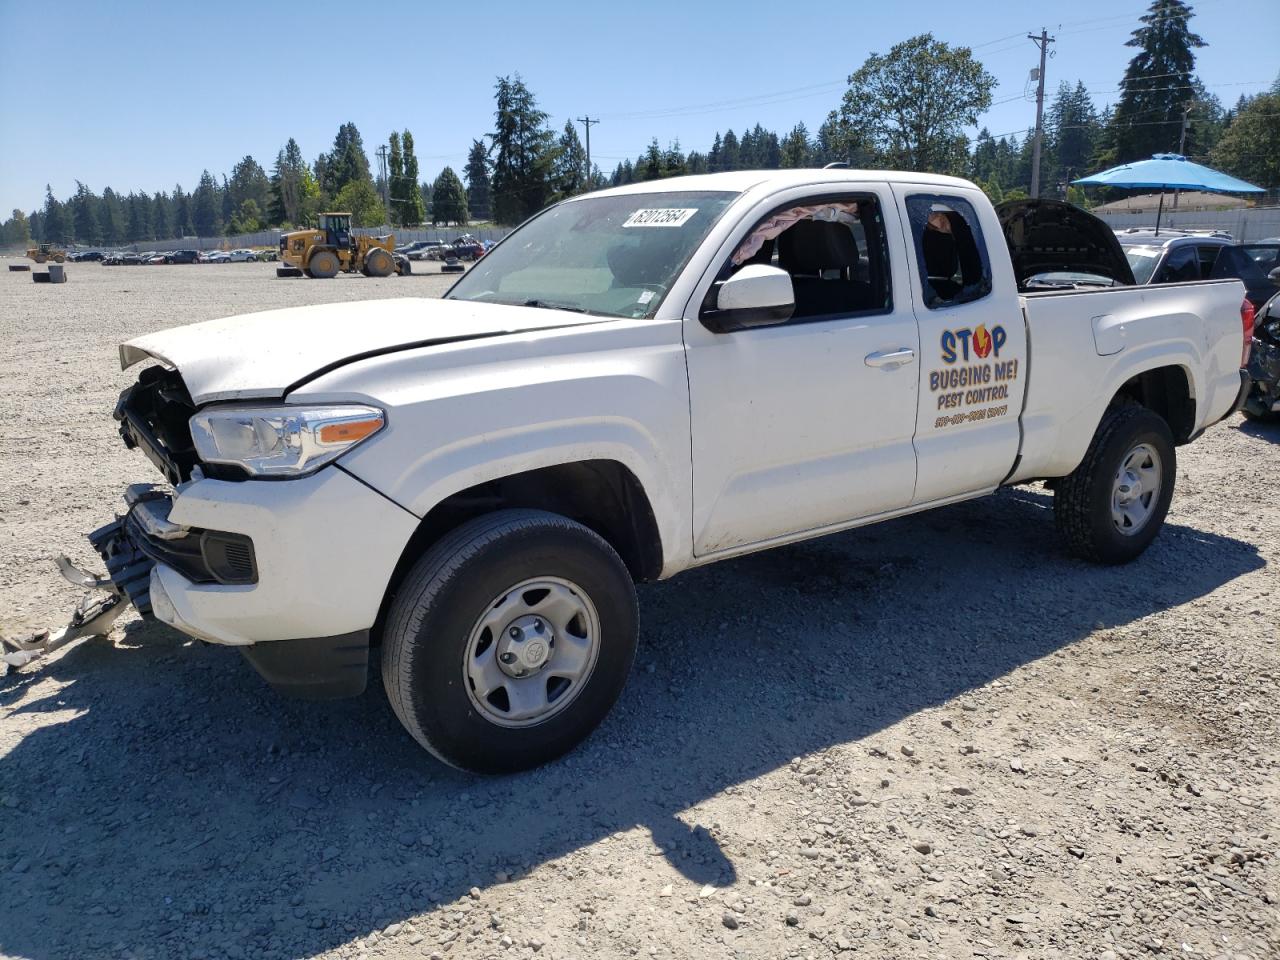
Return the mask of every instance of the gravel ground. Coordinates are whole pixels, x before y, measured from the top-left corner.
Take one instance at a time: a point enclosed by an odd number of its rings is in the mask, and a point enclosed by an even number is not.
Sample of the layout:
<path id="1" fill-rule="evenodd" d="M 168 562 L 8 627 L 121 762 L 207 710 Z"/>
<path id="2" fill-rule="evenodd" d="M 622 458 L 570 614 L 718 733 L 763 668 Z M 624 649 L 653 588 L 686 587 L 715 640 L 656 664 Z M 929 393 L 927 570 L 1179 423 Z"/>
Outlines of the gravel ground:
<path id="1" fill-rule="evenodd" d="M 1280 778 L 1276 560 L 1280 560 L 1279 431 L 1232 418 L 1180 453 L 1178 489 L 1165 531 L 1140 561 L 1108 570 L 1066 559 L 1054 544 L 1050 494 L 1033 487 L 691 572 L 641 590 L 642 645 L 635 676 L 604 728 L 566 760 L 522 776 L 480 780 L 445 769 L 417 748 L 392 717 L 375 675 L 363 698 L 326 705 L 277 700 L 235 651 L 198 645 L 157 624 L 123 619 L 110 640 L 85 642 L 0 682 L 0 955 L 32 958 L 555 957 L 1126 958 L 1164 956 L 1267 960 L 1280 956 Z M 116 342 L 164 326 L 272 306 L 373 297 L 438 295 L 442 277 L 277 281 L 269 265 L 114 268 L 71 264 L 66 286 L 35 286 L 26 274 L 0 274 L 0 631 L 60 625 L 77 597 L 47 560 L 61 549 L 90 564 L 82 534 L 112 517 L 125 483 L 155 478 L 149 463 L 120 444 L 108 412 L 130 377 L 117 370 Z"/>

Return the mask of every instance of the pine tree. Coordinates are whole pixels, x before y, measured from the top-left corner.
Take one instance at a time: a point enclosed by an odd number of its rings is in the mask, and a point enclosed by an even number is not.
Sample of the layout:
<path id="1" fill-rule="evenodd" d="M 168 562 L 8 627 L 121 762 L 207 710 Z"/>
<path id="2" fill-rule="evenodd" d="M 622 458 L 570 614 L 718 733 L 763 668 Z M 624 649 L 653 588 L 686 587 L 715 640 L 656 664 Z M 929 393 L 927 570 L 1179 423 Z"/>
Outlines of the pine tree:
<path id="1" fill-rule="evenodd" d="M 456 224 L 465 225 L 469 219 L 466 200 L 466 192 L 461 181 L 450 167 L 446 166 L 432 185 L 432 223 Z"/>
<path id="2" fill-rule="evenodd" d="M 75 235 L 79 243 L 91 245 L 101 243 L 102 233 L 98 214 L 99 198 L 84 184 L 77 180 L 77 190 L 68 203 Z"/>
<path id="3" fill-rule="evenodd" d="M 571 197 L 586 190 L 588 174 L 584 147 L 571 120 L 567 122 L 556 144 L 555 156 L 552 168 L 553 189 L 559 198 Z"/>
<path id="4" fill-rule="evenodd" d="M 263 168 L 252 156 L 246 155 L 234 167 L 228 184 L 229 206 L 239 219 L 244 220 L 240 214 L 246 201 L 252 201 L 260 214 L 269 208 L 271 191 L 269 181 Z"/>
<path id="5" fill-rule="evenodd" d="M 1154 153 L 1175 151 L 1178 146 L 1183 107 L 1192 99 L 1195 50 L 1207 46 L 1200 37 L 1189 30 L 1188 22 L 1193 14 L 1189 5 L 1182 0 L 1153 0 L 1148 12 L 1140 18 L 1143 26 L 1135 30 L 1125 45 L 1139 50 L 1130 61 L 1121 84 L 1120 95 L 1112 120 L 1111 155 L 1106 158 L 1108 163 L 1124 163 L 1150 158 Z M 1189 136 L 1187 152 L 1196 152 L 1194 138 Z"/>
<path id="6" fill-rule="evenodd" d="M 41 239 L 46 242 L 61 244 L 69 243 L 72 237 L 70 224 L 64 205 L 53 196 L 51 186 L 46 184 L 46 197 L 43 211 Z"/>
<path id="7" fill-rule="evenodd" d="M 1089 173 L 1101 130 L 1093 101 L 1082 82 L 1077 82 L 1074 88 L 1062 82 L 1048 111 L 1046 140 L 1048 163 L 1042 162 L 1042 182 L 1051 184 L 1059 180 L 1067 182 Z"/>
<path id="8" fill-rule="evenodd" d="M 331 196 L 335 196 L 351 182 L 366 182 L 372 187 L 372 179 L 368 158 L 364 150 L 361 136 L 354 123 L 348 122 L 341 126 L 335 138 L 333 150 L 325 157 L 323 177 L 317 172 L 322 189 Z"/>
<path id="9" fill-rule="evenodd" d="M 1213 151 L 1212 164 L 1231 174 L 1268 190 L 1280 189 L 1280 84 L 1269 93 L 1264 93 L 1245 100 Z"/>
<path id="10" fill-rule="evenodd" d="M 788 133 L 781 144 L 780 157 L 780 167 L 785 168 L 801 168 L 810 166 L 810 147 L 808 131 L 804 123 L 800 122 Z"/>
<path id="11" fill-rule="evenodd" d="M 517 73 L 514 79 L 502 76 L 495 84 L 495 105 L 494 162 L 492 180 L 492 212 L 498 223 L 509 224 L 521 222 L 547 204 L 551 194 L 550 175 L 554 137 L 546 126 L 547 114 L 539 109 L 535 98 Z"/>
<path id="12" fill-rule="evenodd" d="M 725 171 L 732 171 L 741 169 L 740 142 L 731 128 L 724 135 L 721 145 L 719 169 Z"/>
<path id="13" fill-rule="evenodd" d="M 489 151 L 481 140 L 474 140 L 468 156 L 467 164 L 464 171 L 466 179 L 468 206 L 470 215 L 477 220 L 488 220 L 490 216 L 490 204 Z"/>
<path id="14" fill-rule="evenodd" d="M 307 181 L 312 179 L 297 142 L 291 137 L 277 155 L 270 183 L 269 219 L 272 224 L 300 225 L 304 222 L 302 210 Z"/>
<path id="15" fill-rule="evenodd" d="M 152 235 L 151 231 L 152 211 L 151 201 L 145 193 L 140 195 L 131 191 L 126 200 L 127 218 L 124 240 L 131 243 L 147 238 Z"/>
<path id="16" fill-rule="evenodd" d="M 720 134 L 718 130 L 715 134 L 712 145 L 707 156 L 707 164 L 708 172 L 713 173 L 720 172 L 725 169 L 722 164 L 723 143 Z"/>
<path id="17" fill-rule="evenodd" d="M 109 246 L 116 246 L 124 241 L 126 225 L 124 206 L 120 197 L 111 187 L 105 187 L 99 208 L 99 217 L 101 232 L 101 242 Z"/>
<path id="18" fill-rule="evenodd" d="M 403 222 L 409 225 L 417 225 L 426 221 L 426 208 L 419 187 L 419 165 L 416 157 L 414 138 L 407 128 L 403 133 L 402 140 L 404 159 L 403 199 L 400 203 Z"/>
<path id="19" fill-rule="evenodd" d="M 221 206 L 218 186 L 212 175 L 207 169 L 203 171 L 197 187 L 191 196 L 191 224 L 198 237 L 213 237 L 219 234 Z"/>

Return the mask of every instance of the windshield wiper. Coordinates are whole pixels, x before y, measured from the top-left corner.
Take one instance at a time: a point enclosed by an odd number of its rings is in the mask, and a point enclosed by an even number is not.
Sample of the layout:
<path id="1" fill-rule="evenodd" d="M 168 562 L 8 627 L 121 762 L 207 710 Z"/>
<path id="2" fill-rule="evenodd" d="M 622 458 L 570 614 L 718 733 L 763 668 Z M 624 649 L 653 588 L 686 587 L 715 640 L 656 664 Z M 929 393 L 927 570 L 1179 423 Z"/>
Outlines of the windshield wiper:
<path id="1" fill-rule="evenodd" d="M 586 314 L 590 312 L 584 308 L 576 305 L 534 298 L 523 301 L 523 306 L 539 308 L 554 309 Z"/>

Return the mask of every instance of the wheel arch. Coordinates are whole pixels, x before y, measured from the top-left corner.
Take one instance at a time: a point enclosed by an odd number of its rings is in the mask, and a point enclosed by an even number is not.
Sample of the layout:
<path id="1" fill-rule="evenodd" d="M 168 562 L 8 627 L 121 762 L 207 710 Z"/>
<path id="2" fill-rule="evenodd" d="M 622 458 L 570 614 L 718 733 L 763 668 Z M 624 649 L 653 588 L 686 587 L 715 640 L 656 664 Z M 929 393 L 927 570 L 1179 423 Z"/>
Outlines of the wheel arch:
<path id="1" fill-rule="evenodd" d="M 498 510 L 516 508 L 544 510 L 571 518 L 597 533 L 617 551 L 635 581 L 655 580 L 662 571 L 664 559 L 662 538 L 651 501 L 638 477 L 624 463 L 609 459 L 594 459 L 554 464 L 489 479 L 453 493 L 434 505 L 423 517 L 403 549 L 388 584 L 374 633 L 378 636 L 388 608 L 401 583 L 418 558 L 432 544 L 467 521 Z"/>
<path id="2" fill-rule="evenodd" d="M 1172 364 L 1147 369 L 1132 375 L 1117 389 L 1107 407 L 1126 400 L 1134 401 L 1151 410 L 1165 420 L 1177 444 L 1184 444 L 1194 436 L 1197 417 L 1197 399 L 1191 372 L 1184 365 Z"/>

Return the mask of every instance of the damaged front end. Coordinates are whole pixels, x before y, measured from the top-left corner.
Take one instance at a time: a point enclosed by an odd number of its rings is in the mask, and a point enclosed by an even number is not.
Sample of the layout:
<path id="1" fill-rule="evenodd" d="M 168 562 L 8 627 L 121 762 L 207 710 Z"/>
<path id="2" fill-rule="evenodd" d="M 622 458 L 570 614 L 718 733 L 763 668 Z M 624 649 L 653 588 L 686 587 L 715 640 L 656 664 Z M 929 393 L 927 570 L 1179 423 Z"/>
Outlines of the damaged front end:
<path id="1" fill-rule="evenodd" d="M 1280 416 L 1280 295 L 1276 295 L 1262 310 L 1256 322 L 1248 367 L 1248 371 L 1252 384 L 1244 405 L 1245 414 L 1262 419 Z"/>
<path id="2" fill-rule="evenodd" d="M 57 631 L 42 630 L 24 637 L 0 639 L 0 657 L 5 668 L 26 666 L 40 657 L 81 638 L 107 635 L 115 621 L 130 603 L 144 618 L 153 615 L 155 607 L 168 604 L 163 594 L 152 596 L 152 572 L 157 563 L 164 563 L 195 584 L 254 584 L 258 580 L 255 552 L 251 539 L 241 534 L 193 528 L 169 521 L 174 491 L 203 476 L 191 438 L 189 420 L 195 408 L 178 372 L 157 366 L 144 370 L 135 384 L 121 393 L 114 415 L 127 448 L 140 449 L 172 485 L 133 484 L 124 493 L 126 511 L 110 523 L 90 533 L 87 538 L 107 568 L 104 578 L 77 567 L 64 555 L 54 561 L 67 581 L 89 590 L 76 607 L 67 626 Z"/>

